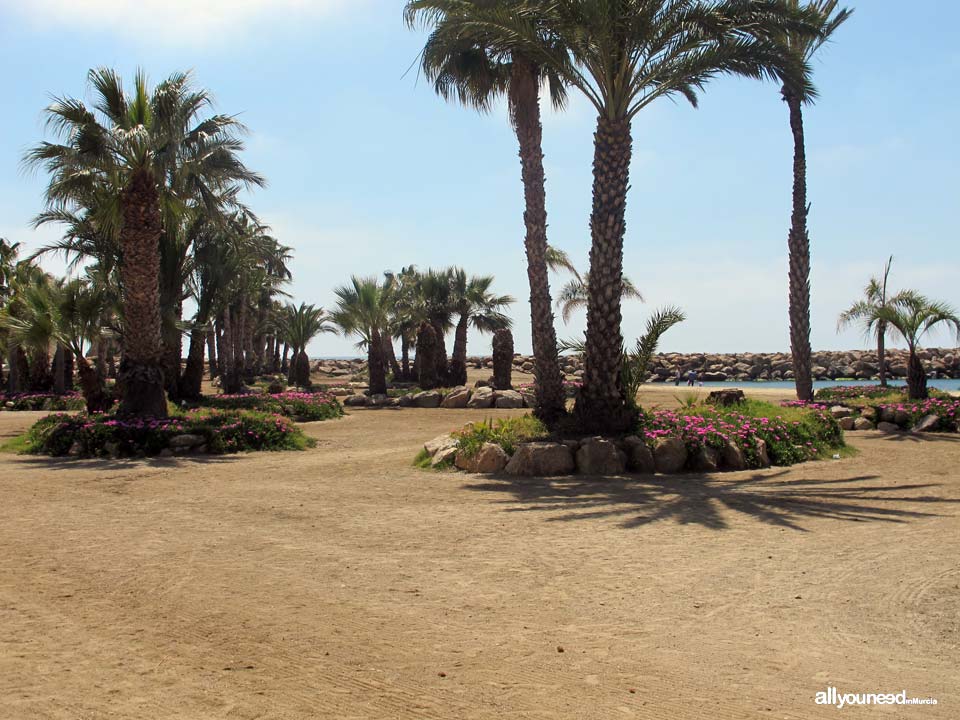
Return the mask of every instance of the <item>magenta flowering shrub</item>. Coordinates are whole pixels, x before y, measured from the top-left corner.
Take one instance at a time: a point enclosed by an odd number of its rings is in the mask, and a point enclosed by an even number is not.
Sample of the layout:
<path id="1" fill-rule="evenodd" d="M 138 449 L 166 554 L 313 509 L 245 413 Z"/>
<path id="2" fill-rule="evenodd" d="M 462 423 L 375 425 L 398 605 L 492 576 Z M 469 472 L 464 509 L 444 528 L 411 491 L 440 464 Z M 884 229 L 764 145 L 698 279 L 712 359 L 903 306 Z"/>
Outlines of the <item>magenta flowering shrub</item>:
<path id="1" fill-rule="evenodd" d="M 344 414 L 343 407 L 336 397 L 326 392 L 291 392 L 271 394 L 257 393 L 207 396 L 201 403 L 203 407 L 238 410 L 247 409 L 279 414 L 305 422 L 325 420 L 339 417 Z"/>
<path id="2" fill-rule="evenodd" d="M 54 411 L 81 410 L 85 408 L 85 402 L 81 394 L 77 392 L 69 392 L 64 394 L 44 393 L 26 393 L 8 394 L 0 393 L 0 409 L 11 411 Z"/>
<path id="3" fill-rule="evenodd" d="M 761 467 L 759 441 L 764 442 L 772 464 L 785 466 L 823 456 L 827 450 L 844 446 L 842 432 L 837 423 L 822 405 L 780 410 L 775 406 L 754 401 L 749 401 L 731 409 L 703 406 L 692 409 L 641 411 L 639 436 L 651 445 L 660 437 L 680 437 L 684 442 L 692 458 L 704 445 L 720 451 L 730 442 L 742 450 L 749 467 Z"/>
<path id="4" fill-rule="evenodd" d="M 906 424 L 911 426 L 916 424 L 920 419 L 929 416 L 936 416 L 940 421 L 931 431 L 954 432 L 960 431 L 960 399 L 952 398 L 931 397 L 925 400 L 883 404 L 878 406 L 881 414 L 897 416 L 906 413 L 908 419 Z"/>
<path id="5" fill-rule="evenodd" d="M 814 400 L 834 403 L 848 400 L 863 399 L 873 399 L 894 394 L 901 394 L 906 395 L 906 386 L 893 386 L 883 387 L 879 385 L 862 385 L 860 386 L 838 386 L 823 388 L 816 391 Z"/>
<path id="6" fill-rule="evenodd" d="M 60 413 L 48 416 L 35 423 L 28 433 L 28 452 L 56 456 L 71 454 L 83 457 L 156 455 L 169 446 L 171 439 L 179 435 L 195 435 L 203 438 L 207 452 L 219 454 L 258 450 L 293 450 L 306 448 L 311 443 L 298 427 L 287 418 L 275 413 L 199 409 L 180 415 L 159 419 L 120 419 L 110 414 Z"/>

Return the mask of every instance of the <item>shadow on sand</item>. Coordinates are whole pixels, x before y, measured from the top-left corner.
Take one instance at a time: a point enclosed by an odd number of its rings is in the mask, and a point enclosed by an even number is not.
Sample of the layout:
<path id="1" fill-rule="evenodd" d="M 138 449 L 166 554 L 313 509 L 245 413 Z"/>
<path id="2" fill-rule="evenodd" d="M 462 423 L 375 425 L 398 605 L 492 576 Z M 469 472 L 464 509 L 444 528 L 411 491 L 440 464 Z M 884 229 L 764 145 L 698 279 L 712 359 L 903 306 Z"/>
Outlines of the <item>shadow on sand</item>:
<path id="1" fill-rule="evenodd" d="M 710 475 L 646 476 L 602 478 L 576 477 L 533 479 L 498 476 L 464 487 L 477 492 L 508 494 L 510 498 L 495 501 L 510 505 L 508 512 L 550 512 L 549 522 L 583 521 L 601 518 L 622 518 L 621 527 L 635 528 L 667 520 L 719 530 L 727 529 L 726 513 L 740 513 L 766 524 L 807 532 L 799 522 L 804 519 L 827 519 L 851 522 L 879 522 L 902 523 L 939 514 L 919 509 L 960 502 L 923 492 L 939 486 L 935 484 L 913 484 L 894 486 L 876 484 L 877 476 L 854 476 L 838 479 L 786 479 L 787 470 L 734 477 Z M 918 509 L 905 509 L 899 504 L 917 504 Z"/>
<path id="2" fill-rule="evenodd" d="M 81 470 L 108 471 L 128 470 L 147 467 L 182 468 L 198 465 L 222 465 L 234 463 L 243 459 L 243 454 L 225 455 L 214 455 L 202 454 L 186 455 L 167 457 L 120 458 L 114 459 L 105 458 L 95 459 L 25 455 L 15 455 L 7 456 L 23 466 L 47 470 L 74 472 Z"/>

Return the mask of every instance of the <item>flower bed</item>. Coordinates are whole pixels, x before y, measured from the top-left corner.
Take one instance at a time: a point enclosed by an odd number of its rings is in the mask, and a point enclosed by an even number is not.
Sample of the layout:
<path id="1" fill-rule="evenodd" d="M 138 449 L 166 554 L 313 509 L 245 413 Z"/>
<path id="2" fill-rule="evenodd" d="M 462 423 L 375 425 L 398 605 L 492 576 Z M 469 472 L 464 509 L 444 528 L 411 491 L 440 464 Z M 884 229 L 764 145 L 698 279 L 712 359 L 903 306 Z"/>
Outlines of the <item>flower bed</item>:
<path id="1" fill-rule="evenodd" d="M 77 392 L 69 392 L 64 394 L 42 393 L 26 393 L 8 394 L 0 393 L 0 410 L 13 411 L 57 411 L 80 410 L 85 409 L 85 402 L 81 394 Z"/>
<path id="2" fill-rule="evenodd" d="M 893 394 L 906 395 L 906 386 L 891 386 L 885 387 L 878 385 L 865 385 L 861 386 L 837 386 L 818 389 L 814 396 L 816 401 L 833 403 L 856 399 L 874 399 Z"/>
<path id="3" fill-rule="evenodd" d="M 37 422 L 27 434 L 26 452 L 53 456 L 104 457 L 151 455 L 197 452 L 220 454 L 259 450 L 301 450 L 313 444 L 291 420 L 278 414 L 253 411 L 198 409 L 185 414 L 162 419 L 140 419 L 122 420 L 108 414 L 74 414 L 60 413 L 48 416 Z"/>
<path id="4" fill-rule="evenodd" d="M 960 432 L 960 399 L 947 399 L 932 397 L 925 400 L 919 401 L 880 404 L 877 408 L 883 421 L 892 423 L 902 427 L 919 427 L 928 432 Z"/>
<path id="5" fill-rule="evenodd" d="M 206 396 L 200 404 L 203 407 L 230 410 L 257 410 L 262 412 L 279 414 L 305 422 L 326 420 L 340 417 L 344 414 L 342 406 L 338 399 L 329 393 L 285 392 L 273 394 L 256 393 Z"/>
<path id="6" fill-rule="evenodd" d="M 748 400 L 730 408 L 700 405 L 678 410 L 656 410 L 642 412 L 635 434 L 617 438 L 585 438 L 551 433 L 532 416 L 469 424 L 464 429 L 429 441 L 414 462 L 419 466 L 445 467 L 453 464 L 462 469 L 486 472 L 505 470 L 509 474 L 532 475 L 568 474 L 575 471 L 587 474 L 604 474 L 699 471 L 734 470 L 788 465 L 825 457 L 845 447 L 842 430 L 825 406 L 785 407 Z"/>

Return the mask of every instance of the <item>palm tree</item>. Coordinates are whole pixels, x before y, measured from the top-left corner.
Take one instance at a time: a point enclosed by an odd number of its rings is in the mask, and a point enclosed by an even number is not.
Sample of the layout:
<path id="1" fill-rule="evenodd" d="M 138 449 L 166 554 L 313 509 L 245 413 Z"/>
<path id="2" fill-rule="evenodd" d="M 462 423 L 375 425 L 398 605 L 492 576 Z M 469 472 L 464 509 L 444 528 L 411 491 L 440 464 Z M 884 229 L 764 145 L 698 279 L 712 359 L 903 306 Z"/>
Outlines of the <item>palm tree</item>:
<path id="1" fill-rule="evenodd" d="M 455 311 L 452 283 L 452 269 L 438 270 L 428 268 L 426 272 L 420 274 L 418 285 L 423 318 L 432 326 L 436 334 L 435 369 L 437 380 L 443 385 L 449 385 L 449 376 L 448 358 L 445 341 L 446 334 L 453 326 L 452 318 Z"/>
<path id="2" fill-rule="evenodd" d="M 575 311 L 588 306 L 589 298 L 589 273 L 585 273 L 582 277 L 578 275 L 565 283 L 559 292 L 556 305 L 560 308 L 564 323 L 569 323 L 570 319 Z M 625 276 L 621 279 L 623 287 L 621 295 L 623 299 L 634 299 L 644 303 L 643 296 L 630 279 Z"/>
<path id="3" fill-rule="evenodd" d="M 362 278 L 352 275 L 350 284 L 336 288 L 334 292 L 337 297 L 337 309 L 332 314 L 331 318 L 340 328 L 344 335 L 359 335 L 358 347 L 367 349 L 369 376 L 369 390 L 371 394 L 385 394 L 387 390 L 385 362 L 382 339 L 389 325 L 391 295 L 388 282 L 381 282 L 375 277 Z"/>
<path id="4" fill-rule="evenodd" d="M 110 302 L 110 292 L 87 279 L 73 279 L 63 284 L 59 291 L 57 337 L 72 353 L 77 365 L 77 374 L 88 412 L 105 412 L 112 406 L 113 400 L 106 392 L 103 378 L 90 364 L 86 357 L 85 342 L 95 347 L 106 331 L 101 322 Z"/>
<path id="5" fill-rule="evenodd" d="M 161 280 L 182 272 L 183 241 L 177 234 L 182 228 L 184 207 L 192 201 L 211 209 L 218 208 L 230 184 L 260 185 L 264 180 L 244 168 L 235 155 L 242 147 L 232 134 L 241 127 L 233 117 L 217 115 L 201 120 L 198 114 L 211 104 L 208 93 L 193 90 L 189 74 L 176 73 L 150 92 L 145 74 L 137 70 L 132 93 L 127 94 L 117 73 L 101 67 L 88 73 L 95 99 L 92 111 L 80 100 L 59 97 L 47 110 L 48 123 L 67 143 L 61 144 L 42 143 L 28 152 L 26 163 L 45 167 L 52 177 L 46 195 L 52 212 L 98 197 L 96 212 L 101 233 L 118 237 L 122 291 L 123 353 L 119 382 L 123 393 L 118 413 L 125 416 L 165 416 L 164 348 L 161 341 L 162 311 L 178 313 L 182 299 L 182 283 L 174 290 Z M 161 289 L 165 290 L 165 307 L 161 307 Z M 167 239 L 161 254 L 161 238 Z M 179 349 L 179 329 L 175 341 Z"/>
<path id="6" fill-rule="evenodd" d="M 336 329 L 331 323 L 331 318 L 322 307 L 302 303 L 298 306 L 288 305 L 279 322 L 283 335 L 293 348 L 294 352 L 291 375 L 292 382 L 298 387 L 311 387 L 309 358 L 306 351 L 307 345 L 320 333 L 337 333 Z"/>
<path id="7" fill-rule="evenodd" d="M 455 311 L 459 317 L 456 327 L 453 351 L 449 371 L 449 380 L 451 385 L 464 385 L 467 381 L 466 362 L 468 330 L 471 325 L 480 332 L 491 333 L 503 328 L 509 328 L 513 325 L 511 319 L 503 313 L 504 309 L 515 301 L 511 295 L 497 296 L 490 292 L 490 287 L 494 281 L 494 276 L 468 276 L 462 268 L 453 269 L 451 277 L 454 299 Z"/>
<path id="8" fill-rule="evenodd" d="M 400 375 L 394 379 L 406 381 L 414 380 L 416 376 L 410 365 L 410 350 L 415 347 L 418 328 L 425 318 L 422 299 L 419 288 L 419 275 L 414 265 L 401 267 L 399 274 L 387 271 L 385 275 L 389 284 L 391 294 L 389 327 L 391 336 L 400 340 L 401 344 Z"/>
<path id="9" fill-rule="evenodd" d="M 506 95 L 512 124 L 519 143 L 524 196 L 525 248 L 530 295 L 532 342 L 536 368 L 537 416 L 548 422 L 554 422 L 565 414 L 565 396 L 559 362 L 547 267 L 547 221 L 542 144 L 542 130 L 539 90 L 542 83 L 547 82 L 554 107 L 562 108 L 567 94 L 558 73 L 518 46 L 503 43 L 496 50 L 468 29 L 472 22 L 482 18 L 491 6 L 508 13 L 522 6 L 516 0 L 410 0 L 405 9 L 405 18 L 411 27 L 421 20 L 432 29 L 422 54 L 422 67 L 426 76 L 433 81 L 436 91 L 446 99 L 454 97 L 463 104 L 482 111 L 488 111 L 497 97 Z"/>
<path id="10" fill-rule="evenodd" d="M 54 388 L 55 381 L 50 368 L 51 350 L 56 343 L 58 324 L 57 306 L 51 278 L 34 266 L 29 270 L 20 267 L 20 278 L 14 280 L 14 297 L 0 316 L 0 323 L 6 332 L 12 347 L 11 358 L 16 359 L 19 351 L 25 351 L 29 357 L 28 390 L 46 392 Z M 57 382 L 57 390 L 63 382 Z M 11 370 L 15 364 L 11 361 Z"/>
<path id="11" fill-rule="evenodd" d="M 888 329 L 887 324 L 880 316 L 880 311 L 896 303 L 898 298 L 888 296 L 888 283 L 893 257 L 891 255 L 886 264 L 881 278 L 871 277 L 864 291 L 864 298 L 856 302 L 841 314 L 838 321 L 838 332 L 854 323 L 859 324 L 867 337 L 875 336 L 877 343 L 877 354 L 879 366 L 879 380 L 882 387 L 887 387 L 885 351 L 885 341 Z"/>
<path id="12" fill-rule="evenodd" d="M 788 108 L 794 145 L 792 207 L 791 225 L 788 237 L 789 271 L 789 312 L 792 359 L 798 400 L 813 400 L 813 388 L 810 332 L 810 244 L 807 226 L 808 215 L 805 144 L 802 109 L 803 103 L 812 103 L 816 96 L 807 71 L 800 78 L 794 73 L 775 72 L 782 84 L 781 94 Z M 817 33 L 783 31 L 772 36 L 787 56 L 792 56 L 798 64 L 806 68 L 817 51 L 852 14 L 852 9 L 838 8 L 838 0 L 785 0 L 795 9 L 804 8 L 810 15 L 816 27 Z"/>
<path id="13" fill-rule="evenodd" d="M 908 347 L 909 353 L 908 376 L 907 375 L 909 399 L 924 399 L 928 396 L 926 372 L 918 355 L 919 344 L 922 338 L 932 330 L 942 324 L 948 326 L 956 335 L 960 343 L 960 317 L 955 309 L 946 303 L 930 299 L 916 292 L 907 290 L 899 293 L 884 307 L 877 311 L 878 320 L 887 324 L 904 340 Z"/>
<path id="14" fill-rule="evenodd" d="M 681 96 L 696 105 L 698 91 L 713 77 L 726 73 L 765 78 L 778 68 L 784 75 L 803 75 L 796 58 L 786 56 L 766 35 L 778 27 L 807 28 L 811 26 L 781 3 L 740 0 L 714 0 L 710 2 L 686 2 L 679 0 L 559 0 L 526 3 L 510 10 L 498 3 L 456 19 L 456 33 L 495 53 L 521 51 L 539 65 L 556 73 L 564 83 L 582 92 L 598 113 L 594 160 L 593 208 L 591 218 L 590 286 L 583 385 L 575 410 L 583 430 L 616 433 L 634 426 L 635 412 L 628 404 L 620 379 L 622 361 L 621 302 L 623 241 L 632 144 L 632 118 L 660 97 Z"/>

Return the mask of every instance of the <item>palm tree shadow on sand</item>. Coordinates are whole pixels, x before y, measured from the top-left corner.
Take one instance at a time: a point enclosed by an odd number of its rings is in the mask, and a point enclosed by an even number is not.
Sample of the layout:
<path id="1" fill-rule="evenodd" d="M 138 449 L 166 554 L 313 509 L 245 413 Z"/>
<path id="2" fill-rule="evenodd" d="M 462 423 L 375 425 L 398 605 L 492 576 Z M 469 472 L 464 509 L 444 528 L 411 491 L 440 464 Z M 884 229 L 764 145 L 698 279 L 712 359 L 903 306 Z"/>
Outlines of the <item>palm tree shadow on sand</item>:
<path id="1" fill-rule="evenodd" d="M 923 492 L 940 486 L 936 484 L 916 484 L 889 486 L 872 483 L 878 477 L 862 475 L 838 479 L 786 479 L 787 470 L 735 478 L 706 475 L 654 476 L 601 478 L 577 477 L 531 479 L 502 476 L 464 487 L 478 492 L 510 494 L 512 498 L 495 501 L 510 505 L 507 512 L 550 512 L 549 522 L 585 521 L 606 518 L 622 518 L 621 527 L 636 528 L 667 520 L 719 530 L 729 529 L 725 514 L 739 513 L 763 523 L 803 532 L 808 530 L 799 523 L 804 519 L 826 519 L 850 522 L 877 522 L 900 523 L 941 515 L 926 510 L 903 508 L 902 504 L 933 506 L 960 502 Z"/>

